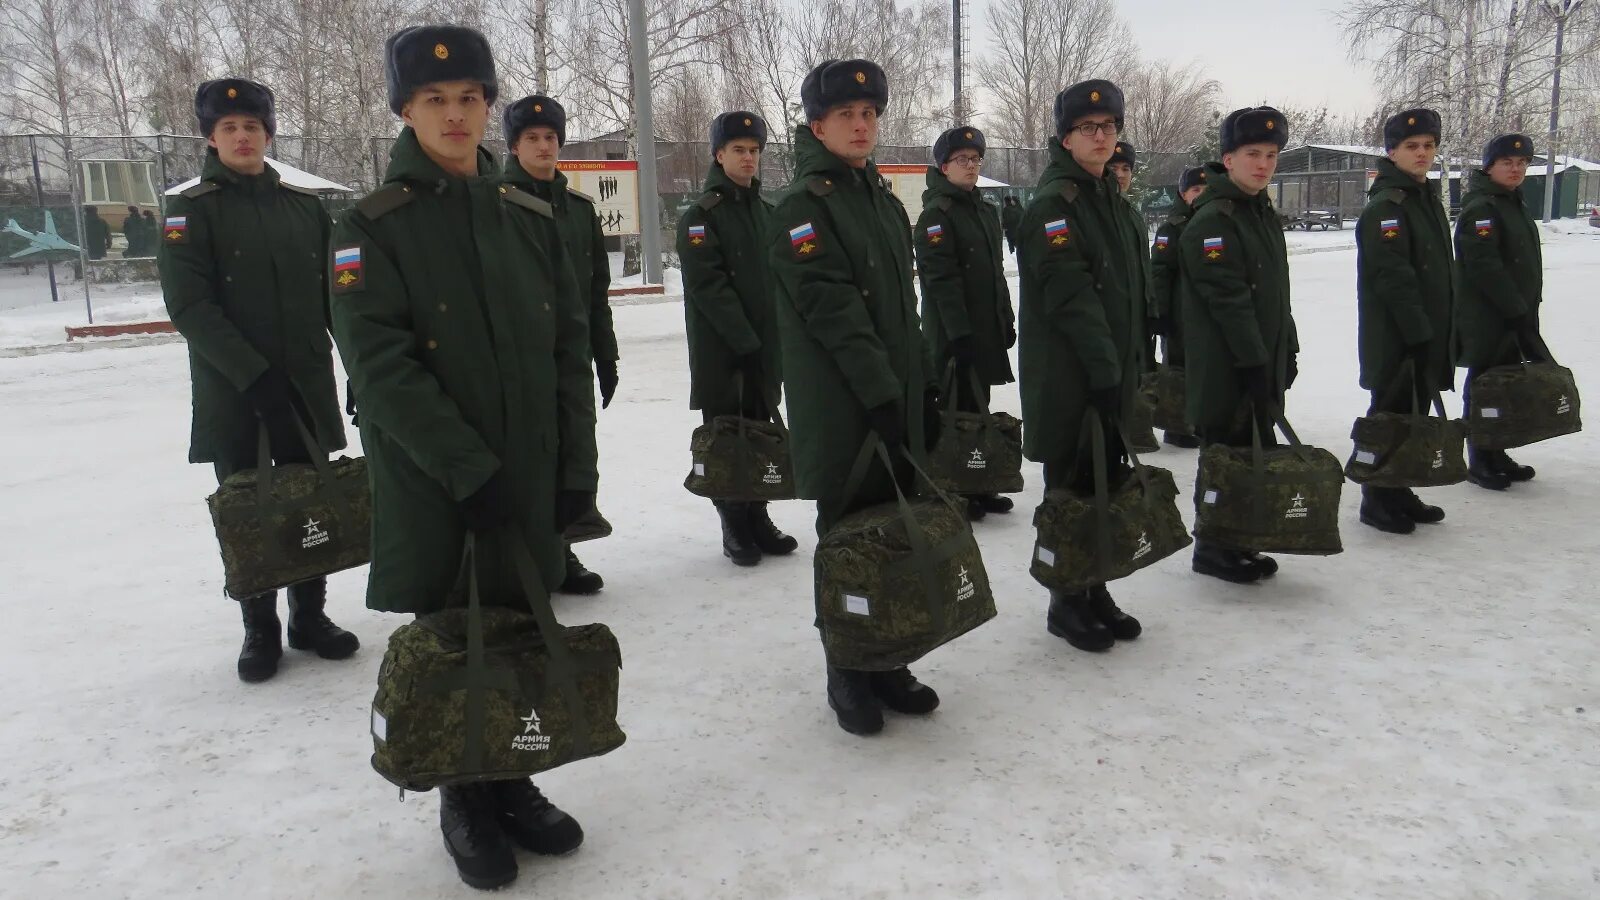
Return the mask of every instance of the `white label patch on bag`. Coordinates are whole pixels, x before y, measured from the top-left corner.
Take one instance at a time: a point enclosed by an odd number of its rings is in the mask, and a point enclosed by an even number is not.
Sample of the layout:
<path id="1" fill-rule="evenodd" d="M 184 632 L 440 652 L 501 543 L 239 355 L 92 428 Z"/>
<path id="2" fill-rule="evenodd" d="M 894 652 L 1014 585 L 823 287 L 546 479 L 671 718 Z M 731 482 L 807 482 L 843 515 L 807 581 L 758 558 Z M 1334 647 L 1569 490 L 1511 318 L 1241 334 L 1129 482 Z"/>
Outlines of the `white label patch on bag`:
<path id="1" fill-rule="evenodd" d="M 1215 505 L 1218 500 L 1218 491 L 1214 490 L 1207 490 L 1204 495 L 1203 502 L 1209 505 Z"/>
<path id="2" fill-rule="evenodd" d="M 1370 451 L 1357 449 L 1354 458 L 1357 463 L 1365 465 L 1375 465 L 1376 461 L 1376 455 Z"/>
<path id="3" fill-rule="evenodd" d="M 845 594 L 843 598 L 845 611 L 856 615 L 865 616 L 869 615 L 870 604 L 867 598 L 863 596 Z"/>
<path id="4" fill-rule="evenodd" d="M 1480 411 L 1480 418 L 1496 419 L 1500 417 L 1500 411 L 1496 408 L 1485 408 Z"/>
<path id="5" fill-rule="evenodd" d="M 373 708 L 371 716 L 371 728 L 372 734 L 378 741 L 382 742 L 386 741 L 386 718 L 379 712 Z"/>
<path id="6" fill-rule="evenodd" d="M 693 465 L 693 471 L 696 476 L 701 477 L 705 477 L 706 472 L 704 463 L 696 462 Z"/>
<path id="7" fill-rule="evenodd" d="M 1052 567 L 1056 566 L 1056 554 L 1051 550 L 1041 545 L 1037 545 L 1036 558 L 1047 566 Z"/>

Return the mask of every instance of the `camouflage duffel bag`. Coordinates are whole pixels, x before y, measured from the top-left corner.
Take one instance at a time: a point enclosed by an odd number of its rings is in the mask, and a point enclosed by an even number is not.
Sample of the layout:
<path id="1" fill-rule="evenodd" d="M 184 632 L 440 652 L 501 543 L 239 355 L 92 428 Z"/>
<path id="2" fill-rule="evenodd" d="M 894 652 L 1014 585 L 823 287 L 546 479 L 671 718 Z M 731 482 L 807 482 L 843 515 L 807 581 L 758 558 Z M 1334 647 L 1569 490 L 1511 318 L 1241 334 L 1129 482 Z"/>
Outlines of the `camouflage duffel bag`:
<path id="1" fill-rule="evenodd" d="M 1506 450 L 1581 431 L 1580 400 L 1572 370 L 1553 363 L 1537 362 L 1492 367 L 1470 383 L 1469 436 L 1474 447 L 1489 450 Z"/>
<path id="2" fill-rule="evenodd" d="M 226 594 L 235 599 L 251 597 L 307 580 L 363 565 L 370 561 L 372 503 L 365 459 L 341 457 L 328 461 L 302 423 L 300 429 L 313 463 L 272 466 L 265 427 L 261 427 L 258 445 L 258 468 L 243 470 L 228 477 L 207 500 L 224 564 Z"/>
<path id="3" fill-rule="evenodd" d="M 1345 475 L 1337 458 L 1327 450 L 1303 445 L 1283 418 L 1276 419 L 1291 445 L 1262 449 L 1260 430 L 1252 423 L 1252 447 L 1248 449 L 1212 444 L 1201 452 L 1196 488 L 1195 539 L 1234 550 L 1304 555 L 1331 555 L 1343 552 L 1339 529 L 1339 502 Z"/>
<path id="4" fill-rule="evenodd" d="M 469 536 L 464 565 L 468 571 L 468 605 L 422 615 L 393 632 L 381 665 L 371 713 L 374 770 L 404 790 L 425 791 L 441 785 L 525 777 L 614 750 L 626 741 L 616 719 L 621 654 L 613 633 L 602 623 L 567 628 L 555 622 L 541 582 L 535 579 L 529 599 L 533 612 L 481 605 L 473 559 L 473 538 Z"/>
<path id="5" fill-rule="evenodd" d="M 795 490 L 790 452 L 789 433 L 779 417 L 774 423 L 730 415 L 723 415 L 695 429 L 691 441 L 692 468 L 683 485 L 693 494 L 713 500 L 743 502 L 794 500 Z"/>
<path id="6" fill-rule="evenodd" d="M 853 670 L 886 671 L 905 666 L 995 617 L 996 609 L 981 555 L 963 509 L 941 491 L 909 501 L 896 483 L 896 501 L 875 505 L 846 516 L 827 530 L 816 547 L 814 562 L 825 652 L 829 665 Z M 889 472 L 893 468 L 886 448 L 871 434 L 847 482 L 846 496 L 854 495 L 875 453 Z M 917 468 L 918 474 L 931 485 L 927 475 Z"/>
<path id="7" fill-rule="evenodd" d="M 1030 574 L 1042 585 L 1053 590 L 1077 591 L 1118 580 L 1174 554 L 1193 543 L 1177 505 L 1177 489 L 1172 474 L 1163 468 L 1144 466 L 1130 450 L 1133 473 L 1113 491 L 1109 488 L 1103 426 L 1097 413 L 1086 414 L 1086 428 L 1093 447 L 1095 493 L 1087 499 L 1068 489 L 1048 490 L 1033 519 L 1037 534 Z"/>
<path id="8" fill-rule="evenodd" d="M 1141 382 L 1142 392 L 1152 407 L 1152 423 L 1154 427 L 1180 434 L 1189 434 L 1193 429 L 1187 424 L 1186 401 L 1186 375 L 1184 369 L 1161 364 L 1156 371 L 1143 374 Z"/>
<path id="9" fill-rule="evenodd" d="M 1408 488 L 1447 486 L 1466 481 L 1467 475 L 1465 452 L 1466 427 L 1464 421 L 1448 419 L 1440 394 L 1434 392 L 1431 404 L 1438 416 L 1429 415 L 1417 400 L 1413 389 L 1412 413 L 1408 414 L 1381 412 L 1355 419 L 1352 430 L 1353 451 L 1345 467 L 1345 474 L 1352 482 L 1373 487 Z M 1411 384 L 1413 365 L 1408 359 L 1396 381 L 1379 406 L 1389 406 L 1396 388 Z"/>
<path id="10" fill-rule="evenodd" d="M 941 423 L 939 438 L 928 454 L 927 471 L 934 484 L 944 491 L 961 494 L 1015 493 L 1025 489 L 1022 473 L 1022 422 L 1009 414 L 990 412 L 986 406 L 975 412 L 957 410 L 956 371 L 952 361 L 945 384 L 945 407 L 940 411 Z M 982 396 L 975 371 L 969 371 L 974 399 Z"/>

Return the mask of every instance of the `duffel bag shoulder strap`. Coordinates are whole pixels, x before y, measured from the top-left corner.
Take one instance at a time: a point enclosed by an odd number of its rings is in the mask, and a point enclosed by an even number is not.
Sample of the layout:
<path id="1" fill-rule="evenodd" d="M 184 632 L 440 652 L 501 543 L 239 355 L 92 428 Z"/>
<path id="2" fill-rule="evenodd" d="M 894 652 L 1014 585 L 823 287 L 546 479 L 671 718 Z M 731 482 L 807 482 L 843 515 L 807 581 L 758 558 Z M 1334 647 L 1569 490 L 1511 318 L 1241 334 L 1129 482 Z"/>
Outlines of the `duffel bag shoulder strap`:
<path id="1" fill-rule="evenodd" d="M 1080 429 L 1080 445 L 1085 438 L 1089 441 L 1093 467 L 1094 501 L 1097 519 L 1096 563 L 1101 578 L 1110 581 L 1111 541 L 1109 474 L 1109 462 L 1106 455 L 1106 440 L 1104 424 L 1099 413 L 1091 409 L 1086 411 L 1083 424 Z M 1146 470 L 1133 448 L 1133 443 L 1124 424 L 1119 423 L 1117 431 L 1135 476 L 1139 479 L 1145 505 L 1153 504 L 1153 489 Z"/>
<path id="2" fill-rule="evenodd" d="M 294 411 L 294 421 L 311 462 L 318 476 L 319 486 L 318 493 L 330 495 L 338 491 L 337 481 L 326 456 L 297 411 Z M 258 509 L 265 510 L 272 506 L 273 468 L 268 430 L 262 421 L 258 426 L 257 503 Z"/>

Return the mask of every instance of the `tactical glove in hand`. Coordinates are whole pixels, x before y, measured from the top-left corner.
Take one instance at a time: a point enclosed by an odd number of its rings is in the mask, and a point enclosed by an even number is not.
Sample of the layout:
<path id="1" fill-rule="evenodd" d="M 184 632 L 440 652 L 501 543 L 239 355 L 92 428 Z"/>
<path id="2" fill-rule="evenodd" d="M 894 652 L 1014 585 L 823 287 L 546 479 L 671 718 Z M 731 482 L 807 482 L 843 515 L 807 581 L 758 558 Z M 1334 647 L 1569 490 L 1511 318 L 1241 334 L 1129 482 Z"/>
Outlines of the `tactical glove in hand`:
<path id="1" fill-rule="evenodd" d="M 601 408 L 604 409 L 608 407 L 616 391 L 619 381 L 618 365 L 617 361 L 602 361 L 596 360 L 596 374 L 599 385 L 602 402 Z"/>
<path id="2" fill-rule="evenodd" d="M 471 530 L 478 532 L 488 532 L 512 523 L 516 519 L 518 512 L 509 481 L 503 470 L 498 470 L 474 493 L 459 504 L 462 516 Z"/>
<path id="3" fill-rule="evenodd" d="M 890 401 L 868 411 L 868 425 L 891 451 L 904 446 L 906 442 L 905 416 L 901 404 L 897 401 Z"/>

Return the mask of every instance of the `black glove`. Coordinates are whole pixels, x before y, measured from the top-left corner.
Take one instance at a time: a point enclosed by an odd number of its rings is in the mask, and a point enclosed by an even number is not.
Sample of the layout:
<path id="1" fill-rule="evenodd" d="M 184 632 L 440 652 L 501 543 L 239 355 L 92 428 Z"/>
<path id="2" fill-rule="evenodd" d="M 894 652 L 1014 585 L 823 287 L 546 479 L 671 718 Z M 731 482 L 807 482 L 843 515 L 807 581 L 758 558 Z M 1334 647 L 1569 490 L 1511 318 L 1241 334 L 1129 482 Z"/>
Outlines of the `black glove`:
<path id="1" fill-rule="evenodd" d="M 292 383 L 282 371 L 274 367 L 268 367 L 258 379 L 245 389 L 244 394 L 267 429 L 271 456 L 279 463 L 310 463 L 309 453 L 296 421 L 297 415 L 293 402 L 294 390 Z"/>
<path id="2" fill-rule="evenodd" d="M 1291 353 L 1287 359 L 1287 364 L 1285 390 L 1292 388 L 1296 381 L 1298 376 L 1297 353 Z"/>
<path id="3" fill-rule="evenodd" d="M 1089 393 L 1089 404 L 1101 417 L 1108 430 L 1115 430 L 1120 422 L 1120 417 L 1122 401 L 1122 390 L 1120 385 L 1106 388 L 1091 389 Z"/>
<path id="4" fill-rule="evenodd" d="M 345 408 L 346 412 L 350 417 L 352 426 L 359 426 L 359 420 L 356 402 L 350 380 L 347 378 L 346 391 L 347 398 Z"/>
<path id="5" fill-rule="evenodd" d="M 602 409 L 607 408 L 615 393 L 619 382 L 618 366 L 617 361 L 603 361 L 597 360 L 595 365 L 602 401 Z"/>
<path id="6" fill-rule="evenodd" d="M 978 355 L 978 349 L 976 339 L 970 334 L 952 339 L 947 346 L 947 356 L 956 362 L 959 367 L 969 367 L 976 362 Z"/>
<path id="7" fill-rule="evenodd" d="M 905 446 L 906 440 L 904 413 L 900 401 L 891 401 L 867 411 L 869 426 L 890 450 Z"/>
<path id="8" fill-rule="evenodd" d="M 1006 325 L 1006 342 L 1005 346 L 1008 350 L 1014 348 L 1018 339 L 1018 334 L 1014 323 L 1009 321 Z"/>
<path id="9" fill-rule="evenodd" d="M 512 523 L 516 518 L 518 513 L 516 501 L 511 492 L 509 481 L 503 470 L 498 470 L 474 493 L 459 504 L 462 515 L 470 529 L 477 532 L 487 532 Z"/>
<path id="10" fill-rule="evenodd" d="M 924 448 L 930 450 L 937 444 L 942 431 L 941 408 L 939 390 L 935 387 L 928 387 L 924 393 L 923 412 Z M 971 393 L 970 386 L 966 390 Z"/>
<path id="11" fill-rule="evenodd" d="M 596 493 L 576 490 L 560 490 L 556 495 L 555 525 L 558 533 L 564 531 L 594 508 Z"/>
<path id="12" fill-rule="evenodd" d="M 1414 365 L 1414 378 L 1419 381 L 1426 375 L 1430 341 L 1423 341 L 1415 344 L 1408 345 L 1405 352 Z"/>
<path id="13" fill-rule="evenodd" d="M 1538 362 L 1549 362 L 1549 355 L 1541 336 L 1533 326 L 1528 316 L 1524 314 L 1506 319 L 1506 326 L 1515 335 L 1523 357 L 1529 361 Z"/>
<path id="14" fill-rule="evenodd" d="M 1160 337 L 1170 336 L 1170 323 L 1166 317 L 1156 316 L 1149 319 L 1149 328 L 1151 335 Z"/>
<path id="15" fill-rule="evenodd" d="M 1276 402 L 1273 396 L 1265 366 L 1252 366 L 1238 368 L 1238 376 L 1247 396 L 1252 402 L 1256 419 L 1262 421 L 1270 421 L 1276 418 L 1278 410 Z"/>

